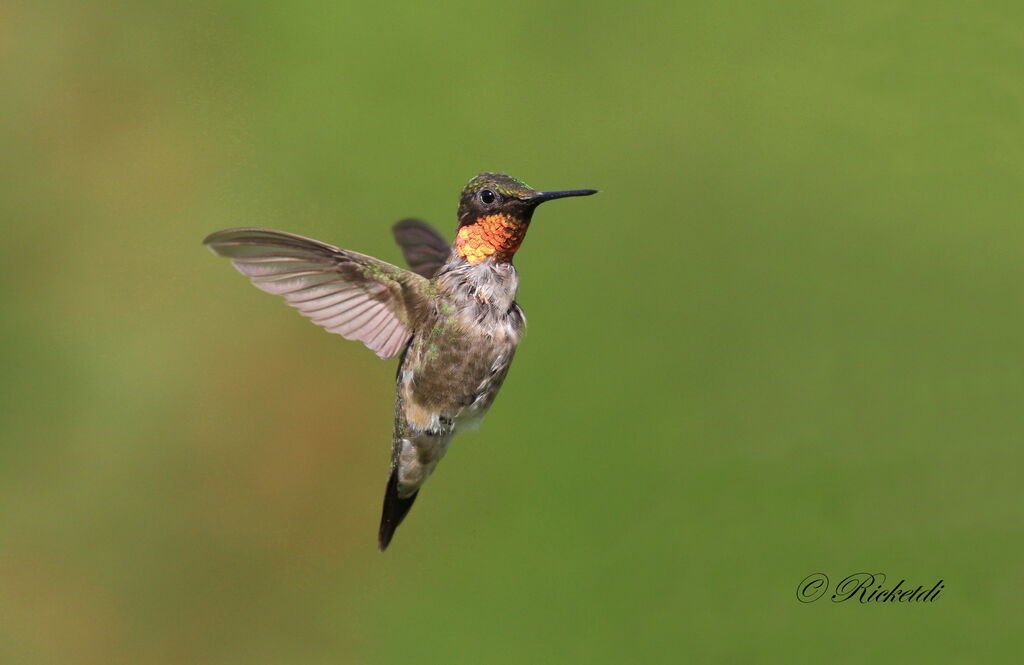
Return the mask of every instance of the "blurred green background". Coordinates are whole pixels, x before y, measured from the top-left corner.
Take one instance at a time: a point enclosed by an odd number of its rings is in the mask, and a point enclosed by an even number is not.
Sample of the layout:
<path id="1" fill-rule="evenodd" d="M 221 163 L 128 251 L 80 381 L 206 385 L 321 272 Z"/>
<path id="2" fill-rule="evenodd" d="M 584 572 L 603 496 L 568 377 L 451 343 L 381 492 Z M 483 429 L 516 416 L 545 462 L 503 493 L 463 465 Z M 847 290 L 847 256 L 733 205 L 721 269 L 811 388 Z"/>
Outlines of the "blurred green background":
<path id="1" fill-rule="evenodd" d="M 527 3 L 5 3 L 0 6 L 0 277 L 3 288 L 0 473 L 0 662 L 91 664 L 877 662 L 1010 662 L 1021 653 L 1024 561 L 1022 315 L 1024 12 L 1012 3 L 978 3 L 957 9 L 924 3 Z M 459 437 L 384 556 L 374 546 L 388 459 L 394 363 L 320 330 L 256 289 L 199 244 L 209 231 L 240 225 L 277 227 L 398 262 L 388 227 L 403 216 L 423 216 L 451 235 L 458 190 L 483 169 L 508 172 L 541 189 L 599 187 L 600 196 L 543 207 L 516 262 L 530 328 L 500 398 L 480 431 Z M 796 584 L 813 571 L 837 579 L 860 570 L 947 588 L 932 605 L 799 604 Z"/>

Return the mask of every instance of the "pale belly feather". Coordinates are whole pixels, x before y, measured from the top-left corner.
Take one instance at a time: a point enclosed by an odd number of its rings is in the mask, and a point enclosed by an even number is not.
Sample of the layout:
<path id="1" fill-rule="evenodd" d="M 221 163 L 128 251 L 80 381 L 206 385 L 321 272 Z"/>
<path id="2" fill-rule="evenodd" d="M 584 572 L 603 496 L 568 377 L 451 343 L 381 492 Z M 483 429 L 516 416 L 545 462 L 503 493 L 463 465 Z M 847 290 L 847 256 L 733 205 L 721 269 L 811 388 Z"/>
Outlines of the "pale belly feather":
<path id="1" fill-rule="evenodd" d="M 517 306 L 513 314 L 480 326 L 478 321 L 455 320 L 455 334 L 444 331 L 413 341 L 398 377 L 398 416 L 395 450 L 400 496 L 407 496 L 416 492 L 445 454 L 451 439 L 456 433 L 477 428 L 492 404 L 504 380 L 521 335 L 522 317 Z"/>

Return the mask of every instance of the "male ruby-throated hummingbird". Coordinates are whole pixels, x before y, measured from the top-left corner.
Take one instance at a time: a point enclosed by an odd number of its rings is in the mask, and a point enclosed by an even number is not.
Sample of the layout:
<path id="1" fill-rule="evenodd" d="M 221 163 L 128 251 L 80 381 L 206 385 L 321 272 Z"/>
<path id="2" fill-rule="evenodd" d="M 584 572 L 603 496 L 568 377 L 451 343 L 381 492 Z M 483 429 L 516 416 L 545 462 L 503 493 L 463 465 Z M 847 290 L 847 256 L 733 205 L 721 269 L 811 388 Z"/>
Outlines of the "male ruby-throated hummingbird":
<path id="1" fill-rule="evenodd" d="M 524 315 L 515 301 L 518 279 L 512 262 L 539 203 L 559 198 L 595 194 L 591 189 L 539 192 L 506 175 L 485 172 L 472 178 L 461 193 L 455 242 L 452 247 L 428 224 L 411 218 L 395 224 L 393 234 L 411 268 L 407 271 L 374 258 L 292 234 L 257 228 L 230 229 L 214 233 L 203 241 L 215 254 L 226 257 L 260 289 L 284 297 L 288 304 L 329 331 L 363 343 L 383 359 L 402 353 L 398 369 L 390 476 L 386 487 L 378 539 L 379 549 L 384 550 L 415 500 L 419 489 L 444 455 L 453 434 L 476 426 L 491 405 L 504 380 L 525 325 Z"/>

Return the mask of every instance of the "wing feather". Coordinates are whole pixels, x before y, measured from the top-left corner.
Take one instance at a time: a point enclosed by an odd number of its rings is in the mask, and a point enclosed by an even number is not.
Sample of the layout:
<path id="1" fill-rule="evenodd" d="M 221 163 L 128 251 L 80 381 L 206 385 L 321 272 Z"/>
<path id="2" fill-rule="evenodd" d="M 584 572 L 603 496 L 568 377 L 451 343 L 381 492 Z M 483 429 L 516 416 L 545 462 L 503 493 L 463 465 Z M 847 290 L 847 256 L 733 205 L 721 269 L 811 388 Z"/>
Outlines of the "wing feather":
<path id="1" fill-rule="evenodd" d="M 306 316 L 324 316 L 331 312 L 336 313 L 342 311 L 344 303 L 358 294 L 354 290 L 350 289 L 326 294 L 311 301 L 289 301 L 290 304 Z"/>
<path id="2" fill-rule="evenodd" d="M 382 348 L 391 356 L 397 354 L 405 345 L 408 340 L 408 336 L 403 334 L 402 328 L 398 325 L 394 325 L 395 329 Z"/>
<path id="3" fill-rule="evenodd" d="M 392 357 L 405 345 L 426 305 L 423 294 L 427 280 L 419 274 L 401 269 L 377 259 L 296 235 L 265 229 L 241 228 L 216 232 L 203 241 L 215 254 L 225 257 L 260 290 L 284 297 L 286 302 L 315 323 L 348 339 L 360 341 L 382 358 Z"/>
<path id="4" fill-rule="evenodd" d="M 406 219 L 397 223 L 391 228 L 396 242 L 402 250 L 404 258 L 412 271 L 428 279 L 432 278 L 448 259 L 451 251 L 450 244 L 434 229 L 423 221 L 415 219 Z"/>
<path id="5" fill-rule="evenodd" d="M 311 303 L 317 301 L 321 298 L 346 291 L 351 291 L 355 289 L 349 282 L 340 279 L 315 285 L 306 288 L 292 293 L 286 296 L 286 300 L 293 306 L 298 307 L 305 303 Z"/>

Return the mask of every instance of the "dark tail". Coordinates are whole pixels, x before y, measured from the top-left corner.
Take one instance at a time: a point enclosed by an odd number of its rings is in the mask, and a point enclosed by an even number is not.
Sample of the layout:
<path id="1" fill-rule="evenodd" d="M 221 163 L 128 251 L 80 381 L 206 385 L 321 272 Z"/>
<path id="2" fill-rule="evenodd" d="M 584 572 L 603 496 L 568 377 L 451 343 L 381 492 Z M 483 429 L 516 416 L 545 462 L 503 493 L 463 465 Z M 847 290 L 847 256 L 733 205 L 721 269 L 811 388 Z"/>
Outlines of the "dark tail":
<path id="1" fill-rule="evenodd" d="M 378 540 L 379 551 L 384 551 L 388 546 L 396 529 L 403 520 L 414 502 L 417 495 L 416 493 L 406 498 L 399 498 L 397 489 L 398 470 L 396 466 L 392 470 L 388 481 L 384 498 L 382 515 L 379 529 Z"/>

